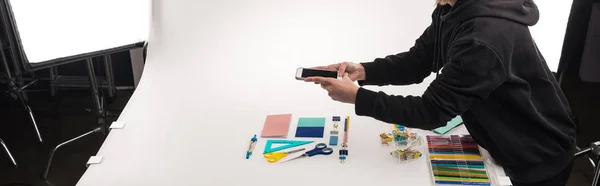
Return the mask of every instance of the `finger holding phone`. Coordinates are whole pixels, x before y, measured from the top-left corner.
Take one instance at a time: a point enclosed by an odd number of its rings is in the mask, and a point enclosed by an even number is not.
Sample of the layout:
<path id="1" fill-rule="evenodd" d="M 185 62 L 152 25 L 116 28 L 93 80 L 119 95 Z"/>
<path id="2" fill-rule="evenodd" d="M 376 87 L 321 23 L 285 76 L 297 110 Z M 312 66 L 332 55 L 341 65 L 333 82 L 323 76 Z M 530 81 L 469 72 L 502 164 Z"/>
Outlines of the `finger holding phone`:
<path id="1" fill-rule="evenodd" d="M 320 84 L 322 88 L 328 91 L 328 94 L 333 100 L 348 103 L 354 104 L 359 87 L 353 82 L 357 80 L 364 80 L 366 76 L 364 69 L 361 64 L 346 62 L 335 64 L 326 66 L 322 66 L 311 68 L 299 68 L 296 75 L 296 79 L 302 79 L 306 82 L 313 82 L 316 84 Z M 342 76 L 341 80 L 336 78 Z"/>
<path id="2" fill-rule="evenodd" d="M 345 62 L 341 62 L 343 63 L 332 64 L 327 66 L 323 66 L 315 67 L 317 69 L 329 70 L 333 70 L 337 71 L 338 75 L 338 77 L 343 77 L 343 73 L 348 73 L 350 79 L 354 81 L 361 80 L 365 80 L 366 76 L 366 74 L 363 66 L 359 63 Z"/>

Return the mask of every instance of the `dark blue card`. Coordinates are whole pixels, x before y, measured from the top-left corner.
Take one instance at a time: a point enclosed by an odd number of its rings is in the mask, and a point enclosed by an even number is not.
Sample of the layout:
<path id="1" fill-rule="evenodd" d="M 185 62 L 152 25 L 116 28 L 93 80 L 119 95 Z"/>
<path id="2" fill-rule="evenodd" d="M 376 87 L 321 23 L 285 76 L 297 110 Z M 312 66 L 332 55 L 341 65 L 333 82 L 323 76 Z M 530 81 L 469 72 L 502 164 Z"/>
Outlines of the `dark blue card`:
<path id="1" fill-rule="evenodd" d="M 296 133 L 295 137 L 305 137 L 318 138 L 322 138 L 324 134 L 324 127 L 297 127 Z"/>

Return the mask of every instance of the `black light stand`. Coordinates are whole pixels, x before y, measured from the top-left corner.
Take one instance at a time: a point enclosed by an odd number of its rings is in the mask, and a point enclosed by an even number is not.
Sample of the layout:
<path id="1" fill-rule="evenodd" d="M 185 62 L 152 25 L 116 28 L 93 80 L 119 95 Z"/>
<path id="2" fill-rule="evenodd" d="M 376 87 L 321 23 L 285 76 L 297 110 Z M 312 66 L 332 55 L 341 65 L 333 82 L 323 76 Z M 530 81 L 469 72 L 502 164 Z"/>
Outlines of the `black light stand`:
<path id="1" fill-rule="evenodd" d="M 16 81 L 22 81 L 22 77 L 20 77 L 20 72 L 16 70 L 18 74 L 14 77 L 11 74 L 10 68 L 6 57 L 4 53 L 4 46 L 0 45 L 0 52 L 2 63 L 6 77 L 8 81 L 8 91 L 12 98 L 19 100 L 24 109 L 28 112 L 32 123 L 36 132 L 37 137 L 39 142 L 43 144 L 43 140 L 40 133 L 35 119 L 32 111 L 30 107 L 27 99 L 24 94 L 23 90 L 29 86 L 37 82 L 37 80 L 34 80 L 29 83 L 19 87 Z M 14 51 L 14 46 L 12 41 L 9 37 L 8 39 L 11 51 L 12 58 L 14 63 L 17 63 L 15 58 L 17 58 L 16 54 Z M 1 16 L 4 26 L 7 22 L 5 16 Z M 10 33 L 7 27 L 5 27 L 5 31 L 7 34 Z M 18 65 L 14 64 L 15 68 L 18 68 Z M 2 43 L 2 39 L 0 39 L 0 43 Z"/>
<path id="2" fill-rule="evenodd" d="M 90 84 L 94 105 L 96 120 L 97 127 L 88 132 L 68 140 L 58 145 L 51 151 L 48 162 L 47 166 L 43 174 L 43 180 L 47 180 L 51 165 L 54 154 L 59 148 L 63 146 L 71 143 L 75 141 L 83 138 L 92 134 L 100 132 L 105 135 L 107 134 L 107 129 L 105 116 L 106 116 L 104 101 L 103 96 L 99 92 L 95 73 L 92 58 L 87 58 L 86 62 Z"/>

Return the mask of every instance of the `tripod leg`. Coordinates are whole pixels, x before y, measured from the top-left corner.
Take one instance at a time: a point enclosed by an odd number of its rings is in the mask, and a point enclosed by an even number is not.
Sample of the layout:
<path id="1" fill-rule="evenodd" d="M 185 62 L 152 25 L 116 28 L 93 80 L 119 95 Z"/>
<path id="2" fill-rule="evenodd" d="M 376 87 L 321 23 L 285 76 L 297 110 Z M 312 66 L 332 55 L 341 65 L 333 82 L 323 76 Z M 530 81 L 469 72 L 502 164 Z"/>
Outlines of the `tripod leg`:
<path id="1" fill-rule="evenodd" d="M 105 55 L 104 58 L 105 78 L 106 76 L 108 94 L 110 98 L 114 98 L 115 94 L 115 89 L 116 91 L 114 80 L 114 76 L 112 66 L 111 56 L 109 55 Z"/>
<path id="2" fill-rule="evenodd" d="M 600 186 L 600 181 L 599 183 L 600 175 L 600 156 L 598 156 L 598 162 L 595 167 L 594 177 L 592 182 L 592 186 Z"/>
<path id="3" fill-rule="evenodd" d="M 36 132 L 37 137 L 39 142 L 42 143 L 43 143 L 43 138 L 42 140 L 41 134 L 38 128 L 36 121 L 34 117 L 31 109 L 26 99 L 23 94 L 23 92 L 19 90 L 14 83 L 13 81 L 9 82 L 9 85 L 13 95 L 19 100 L 23 107 L 28 113 L 31 119 L 31 121 Z"/>
<path id="4" fill-rule="evenodd" d="M 27 102 L 23 96 L 22 93 L 17 92 L 15 93 L 23 106 L 27 111 L 31 119 L 34 129 L 35 129 L 38 140 L 41 143 L 43 143 L 43 139 L 42 138 L 39 130 L 35 119 L 31 109 Z"/>
<path id="5" fill-rule="evenodd" d="M 95 110 L 96 108 L 96 115 L 101 115 L 102 110 L 100 107 L 100 97 L 94 68 L 92 59 L 87 59 L 86 64 L 87 62 L 88 73 L 90 84 L 91 91 L 94 107 Z"/>
<path id="6" fill-rule="evenodd" d="M 103 98 L 100 94 L 99 91 L 96 77 L 92 59 L 91 58 L 86 60 L 88 72 L 93 102 L 94 103 L 95 115 L 97 119 L 97 125 L 104 129 L 105 125 L 104 116 L 105 118 L 105 112 L 103 102 Z"/>
<path id="7" fill-rule="evenodd" d="M 0 138 L 0 143 L 3 147 L 5 151 L 11 160 L 14 166 L 17 167 L 17 164 L 14 158 L 10 152 L 4 141 L 1 139 Z"/>
<path id="8" fill-rule="evenodd" d="M 29 113 L 31 119 L 33 123 L 34 128 L 36 132 L 38 139 L 40 143 L 43 143 L 43 140 L 39 131 L 38 127 L 36 123 L 36 121 L 31 110 L 31 107 L 30 109 L 28 105 L 27 108 L 27 109 Z"/>
<path id="9" fill-rule="evenodd" d="M 100 132 L 102 130 L 99 126 L 99 128 L 95 128 L 94 130 L 88 132 L 76 137 L 66 141 L 58 145 L 51 151 L 46 169 L 43 175 L 43 179 L 46 180 L 52 163 L 53 156 L 57 149 L 65 145 L 73 142 L 77 140 L 92 134 L 96 132 Z"/>
<path id="10" fill-rule="evenodd" d="M 57 76 L 57 68 L 55 67 L 51 67 L 50 69 L 49 67 L 50 81 L 50 92 L 52 97 L 54 97 L 56 94 L 56 87 L 55 83 Z"/>

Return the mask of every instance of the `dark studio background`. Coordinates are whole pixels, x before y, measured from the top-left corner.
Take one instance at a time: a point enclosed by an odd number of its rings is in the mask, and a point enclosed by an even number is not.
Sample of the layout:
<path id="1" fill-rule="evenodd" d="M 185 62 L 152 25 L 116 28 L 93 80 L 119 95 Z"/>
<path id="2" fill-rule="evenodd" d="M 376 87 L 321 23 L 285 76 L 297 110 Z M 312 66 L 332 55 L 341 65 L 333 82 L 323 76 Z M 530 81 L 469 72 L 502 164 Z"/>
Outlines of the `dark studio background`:
<path id="1" fill-rule="evenodd" d="M 589 146 L 591 142 L 600 140 L 600 82 L 588 82 L 582 81 L 579 72 L 586 40 L 592 38 L 587 38 L 589 32 L 600 33 L 600 29 L 593 30 L 589 30 L 591 24 L 599 25 L 600 22 L 595 22 L 590 24 L 590 18 L 593 6 L 599 7 L 600 0 L 575 0 L 571 12 L 567 29 L 560 62 L 558 75 L 562 73 L 562 88 L 568 99 L 572 110 L 578 121 L 579 125 L 578 145 L 581 147 Z M 600 48 L 593 49 L 600 54 Z M 600 69 L 593 69 L 599 74 L 600 74 Z M 600 59 L 595 59 L 596 61 L 600 61 Z M 600 16 L 595 14 L 596 17 Z"/>
<path id="2" fill-rule="evenodd" d="M 2 149 L 0 149 L 0 186 L 11 185 L 15 183 L 21 183 L 29 185 L 49 185 L 41 181 L 42 174 L 47 163 L 50 150 L 59 143 L 95 128 L 95 118 L 89 110 L 93 108 L 91 94 L 89 88 L 62 88 L 58 89 L 55 96 L 51 96 L 49 90 L 49 69 L 35 71 L 36 78 L 43 79 L 29 88 L 27 94 L 41 133 L 45 141 L 42 145 L 36 140 L 35 133 L 27 112 L 22 107 L 20 103 L 7 94 L 5 82 L 0 81 L 0 136 L 7 144 L 19 166 L 14 168 Z M 590 32 L 600 33 L 600 29 L 590 31 L 590 17 L 594 3 L 600 3 L 600 0 L 574 0 L 567 28 L 559 69 L 557 73 L 572 110 L 578 121 L 578 135 L 577 140 L 578 146 L 584 148 L 589 146 L 591 142 L 600 141 L 600 83 L 582 81 L 579 74 L 579 67 L 587 38 Z M 56 153 L 48 179 L 51 184 L 64 186 L 75 185 L 86 169 L 85 164 L 90 156 L 94 156 L 105 138 L 102 134 L 96 134 L 64 147 Z M 112 54 L 112 62 L 116 85 L 118 90 L 115 97 L 107 100 L 107 110 L 112 113 L 107 118 L 109 123 L 115 120 L 131 96 L 134 87 L 132 70 L 128 51 Z M 581 186 L 590 185 L 593 177 L 593 169 L 586 157 L 576 158 L 569 185 L 573 186 Z M 87 79 L 85 63 L 81 62 L 75 62 L 57 67 L 59 75 L 80 76 Z M 100 76 L 104 75 L 104 68 L 100 59 L 96 59 L 96 74 Z M 102 89 L 104 97 L 108 97 L 106 89 Z M 5 37 L 5 33 L 1 33 L 0 37 Z M 600 47 L 596 49 L 600 54 Z M 596 71 L 600 74 L 600 68 Z"/>
<path id="3" fill-rule="evenodd" d="M 79 88 L 63 87 L 57 88 L 55 96 L 51 96 L 49 89 L 50 85 L 48 69 L 35 71 L 35 77 L 41 80 L 27 89 L 27 95 L 41 134 L 44 140 L 43 145 L 38 142 L 28 114 L 21 104 L 6 93 L 6 84 L 0 85 L 0 136 L 5 142 L 18 163 L 18 167 L 13 166 L 3 150 L 0 150 L 0 186 L 17 183 L 25 183 L 29 185 L 50 185 L 41 181 L 43 171 L 47 164 L 50 151 L 57 145 L 69 139 L 87 132 L 96 127 L 96 120 L 92 112 L 93 107 L 92 96 L 89 88 Z M 49 182 L 54 185 L 67 186 L 76 184 L 86 168 L 85 164 L 90 156 L 94 156 L 104 140 L 105 136 L 98 133 L 65 146 L 56 152 L 49 176 Z M 109 98 L 107 91 L 104 87 L 101 93 L 106 99 L 107 109 L 110 113 L 107 117 L 107 123 L 114 121 L 129 99 L 133 91 L 134 84 L 129 52 L 121 52 L 111 55 L 116 86 L 118 90 L 113 98 Z M 87 79 L 86 64 L 82 61 L 68 64 L 58 67 L 58 73 L 62 76 L 80 76 L 83 80 Z M 100 57 L 95 60 L 96 76 L 103 76 L 105 70 Z"/>
<path id="4" fill-rule="evenodd" d="M 595 16 L 595 20 L 600 20 L 600 0 L 574 0 L 567 28 L 560 61 L 558 73 L 560 78 L 562 88 L 569 102 L 574 115 L 578 124 L 577 145 L 582 148 L 589 147 L 591 142 L 600 141 L 600 82 L 583 82 L 580 73 L 580 68 L 587 40 L 599 41 L 600 35 L 600 21 L 590 21 L 591 16 Z M 570 183 L 580 182 L 574 179 L 582 179 L 586 181 L 572 185 L 590 185 L 589 179 L 594 177 L 592 167 L 586 157 L 580 157 L 575 160 L 575 166 L 572 172 Z M 600 46 L 596 43 L 593 48 L 586 48 L 600 54 Z M 600 74 L 600 69 L 591 69 L 593 74 Z M 596 64 L 600 63 L 600 58 L 594 59 Z M 592 9 L 596 7 L 596 12 L 592 15 Z M 597 157 L 592 157 L 597 163 Z M 587 38 L 591 35 L 595 38 Z"/>

